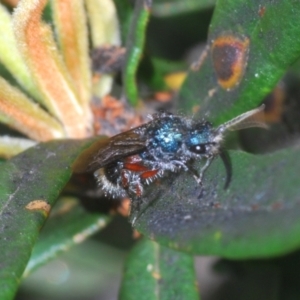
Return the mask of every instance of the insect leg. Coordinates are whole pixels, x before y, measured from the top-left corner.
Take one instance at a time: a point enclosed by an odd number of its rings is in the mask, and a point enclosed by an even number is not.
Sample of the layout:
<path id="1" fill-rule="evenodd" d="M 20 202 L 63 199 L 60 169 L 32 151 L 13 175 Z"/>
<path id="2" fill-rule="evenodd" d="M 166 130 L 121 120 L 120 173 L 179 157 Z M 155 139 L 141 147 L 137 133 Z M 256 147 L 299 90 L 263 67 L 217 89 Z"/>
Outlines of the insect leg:
<path id="1" fill-rule="evenodd" d="M 190 167 L 189 169 L 193 174 L 194 177 L 196 181 L 199 185 L 202 185 L 202 179 L 204 174 L 206 170 L 210 165 L 211 163 L 214 158 L 214 156 L 209 156 L 211 157 L 208 157 L 206 161 L 204 166 L 201 169 L 199 173 L 198 175 L 198 173 L 195 169 Z"/>
<path id="2" fill-rule="evenodd" d="M 231 181 L 232 175 L 232 166 L 230 157 L 228 153 L 228 152 L 221 148 L 219 154 L 225 167 L 226 173 L 226 179 L 224 187 L 225 191 L 227 189 Z"/>

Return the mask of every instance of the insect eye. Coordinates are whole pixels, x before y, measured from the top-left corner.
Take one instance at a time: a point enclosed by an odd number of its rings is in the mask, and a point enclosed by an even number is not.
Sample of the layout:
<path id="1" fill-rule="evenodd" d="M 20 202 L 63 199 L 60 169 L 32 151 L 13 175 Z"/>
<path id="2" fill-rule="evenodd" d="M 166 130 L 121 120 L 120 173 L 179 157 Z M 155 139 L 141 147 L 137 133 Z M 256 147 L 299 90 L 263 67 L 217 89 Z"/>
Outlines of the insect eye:
<path id="1" fill-rule="evenodd" d="M 190 146 L 190 151 L 196 154 L 205 154 L 206 152 L 206 146 L 203 144 L 200 144 L 196 145 Z"/>

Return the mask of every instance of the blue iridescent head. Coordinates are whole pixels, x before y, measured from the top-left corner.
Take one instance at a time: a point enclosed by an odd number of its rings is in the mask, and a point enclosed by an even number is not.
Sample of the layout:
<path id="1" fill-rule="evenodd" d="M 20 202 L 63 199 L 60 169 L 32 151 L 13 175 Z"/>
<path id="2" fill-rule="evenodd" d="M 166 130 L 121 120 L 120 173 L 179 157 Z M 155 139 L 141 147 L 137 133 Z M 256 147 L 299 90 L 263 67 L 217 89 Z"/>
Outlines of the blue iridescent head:
<path id="1" fill-rule="evenodd" d="M 206 154 L 208 150 L 213 142 L 214 136 L 212 125 L 208 122 L 201 122 L 193 125 L 192 129 L 188 132 L 185 141 L 188 150 L 195 154 Z"/>

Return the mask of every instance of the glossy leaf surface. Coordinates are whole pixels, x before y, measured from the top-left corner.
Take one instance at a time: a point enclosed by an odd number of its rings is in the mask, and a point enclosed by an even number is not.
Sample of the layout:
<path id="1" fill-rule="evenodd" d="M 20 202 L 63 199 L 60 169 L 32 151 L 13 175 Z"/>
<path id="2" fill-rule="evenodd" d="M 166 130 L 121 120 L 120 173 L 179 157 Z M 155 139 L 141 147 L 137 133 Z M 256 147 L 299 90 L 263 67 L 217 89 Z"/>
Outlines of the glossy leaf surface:
<path id="1" fill-rule="evenodd" d="M 287 149 L 262 156 L 255 156 L 239 152 L 231 152 L 233 164 L 233 177 L 229 189 L 224 192 L 225 171 L 220 159 L 216 159 L 206 172 L 202 187 L 197 184 L 192 175 L 188 173 L 172 174 L 150 187 L 142 201 L 142 212 L 132 212 L 132 219 L 138 217 L 136 228 L 148 236 L 166 245 L 196 254 L 213 254 L 233 258 L 267 257 L 282 254 L 300 247 L 298 214 L 299 198 L 298 167 L 297 162 L 298 153 L 296 149 Z M 300 6 L 292 1 L 275 1 L 262 3 L 261 1 L 219 1 L 216 6 L 208 38 L 208 46 L 199 58 L 198 66 L 193 66 L 182 88 L 178 102 L 178 109 L 184 110 L 190 114 L 192 107 L 196 112 L 200 108 L 195 118 L 206 118 L 218 124 L 228 120 L 258 105 L 282 77 L 285 71 L 300 56 L 300 43 L 293 38 L 300 33 L 298 18 Z M 229 78 L 228 66 L 221 61 L 235 52 L 230 52 L 230 46 L 243 54 L 237 77 L 228 83 L 222 76 Z M 220 66 L 226 70 L 218 73 Z M 236 70 L 230 65 L 229 71 Z M 218 57 L 216 49 L 222 54 Z M 196 169 L 201 168 L 201 162 Z"/>
<path id="2" fill-rule="evenodd" d="M 150 1 L 142 0 L 136 2 L 134 11 L 130 26 L 126 43 L 127 52 L 125 58 L 125 65 L 123 70 L 124 90 L 126 96 L 128 100 L 131 105 L 136 105 L 138 100 L 138 92 L 137 81 L 136 77 L 138 68 L 142 55 L 144 47 L 145 41 L 145 36 L 147 25 L 149 19 L 150 13 Z"/>
<path id="3" fill-rule="evenodd" d="M 1 263 L 0 278 L 0 299 L 11 299 L 16 290 L 23 272 L 29 259 L 33 247 L 39 234 L 39 232 L 52 206 L 55 202 L 59 194 L 71 176 L 71 170 L 70 166 L 81 151 L 89 145 L 92 141 L 59 141 L 41 144 L 25 152 L 2 164 L 0 176 L 0 196 L 1 250 L 0 259 Z"/>
<path id="4" fill-rule="evenodd" d="M 137 229 L 148 236 L 174 248 L 201 255 L 218 255 L 231 258 L 241 258 L 268 257 L 285 253 L 293 250 L 300 246 L 299 197 L 299 177 L 298 150 L 286 150 L 262 156 L 255 156 L 245 153 L 237 152 L 232 154 L 233 170 L 233 178 L 228 190 L 224 191 L 225 171 L 220 159 L 215 159 L 205 174 L 202 187 L 198 185 L 191 174 L 183 172 L 176 176 L 171 176 L 162 181 L 161 185 L 153 184 L 144 200 L 148 207 L 140 216 L 137 221 Z"/>
<path id="5" fill-rule="evenodd" d="M 198 67 L 191 71 L 181 91 L 178 107 L 189 112 L 192 106 L 202 106 L 198 116 L 204 116 L 219 123 L 248 110 L 259 104 L 262 100 L 274 87 L 284 74 L 289 66 L 300 57 L 300 41 L 293 37 L 300 35 L 300 25 L 298 18 L 300 11 L 300 3 L 291 0 L 285 1 L 239 1 L 232 0 L 217 2 L 210 28 L 208 39 L 208 48 L 199 57 Z M 212 55 L 212 46 L 220 37 L 228 36 L 249 40 L 248 58 L 240 67 L 244 69 L 244 74 L 234 87 L 229 90 L 222 88 L 218 83 L 218 77 L 215 71 L 214 63 L 218 63 Z M 219 59 L 224 59 L 223 54 Z"/>

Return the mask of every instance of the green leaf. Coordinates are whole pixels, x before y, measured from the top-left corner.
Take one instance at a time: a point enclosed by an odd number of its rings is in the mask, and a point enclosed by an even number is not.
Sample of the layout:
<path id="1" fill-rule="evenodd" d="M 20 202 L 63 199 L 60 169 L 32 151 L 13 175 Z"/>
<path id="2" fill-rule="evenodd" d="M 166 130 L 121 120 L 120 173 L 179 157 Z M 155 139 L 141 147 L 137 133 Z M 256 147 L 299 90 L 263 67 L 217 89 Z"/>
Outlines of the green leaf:
<path id="1" fill-rule="evenodd" d="M 232 0 L 228 1 L 218 1 L 215 10 L 209 32 L 207 53 L 203 54 L 199 69 L 191 70 L 181 92 L 179 104 L 179 108 L 189 112 L 193 106 L 201 106 L 199 116 L 205 116 L 215 120 L 220 123 L 254 107 L 269 93 L 284 74 L 289 66 L 299 58 L 300 52 L 300 41 L 296 38 L 300 33 L 300 25 L 298 18 L 300 11 L 300 3 L 291 0 L 283 1 L 278 0 L 272 1 L 241 1 Z M 212 56 L 212 45 L 219 37 L 230 35 L 237 38 L 248 39 L 249 43 L 248 59 L 240 68 L 245 70 L 242 78 L 234 87 L 229 90 L 222 88 L 218 83 L 214 65 L 217 61 Z M 226 59 L 223 55 L 220 59 Z"/>
<path id="2" fill-rule="evenodd" d="M 299 197 L 297 178 L 297 151 L 289 149 L 262 157 L 253 156 L 243 153 L 232 153 L 233 165 L 233 178 L 229 190 L 223 191 L 225 175 L 220 159 L 214 161 L 205 175 L 202 187 L 197 185 L 191 173 L 170 174 L 156 185 L 152 185 L 141 201 L 141 212 L 133 211 L 131 219 L 137 218 L 136 227 L 143 233 L 166 245 L 196 254 L 213 254 L 232 258 L 267 257 L 282 254 L 296 249 L 300 246 L 297 201 Z M 299 35 L 300 25 L 297 21 L 300 10 L 300 4 L 296 4 L 292 1 L 275 1 L 263 3 L 259 1 L 218 1 L 210 29 L 208 47 L 204 52 L 198 66 L 191 70 L 181 92 L 178 106 L 180 110 L 190 111 L 193 106 L 201 105 L 201 109 L 197 116 L 213 119 L 217 123 L 221 123 L 254 107 L 269 93 L 293 62 L 300 57 L 300 43 L 293 38 Z M 242 80 L 236 79 L 230 87 L 221 83 L 221 74 L 216 72 L 217 68 L 214 45 L 221 37 L 229 37 L 239 41 L 244 54 L 245 61 L 240 67 Z"/>
<path id="3" fill-rule="evenodd" d="M 23 138 L 17 138 L 6 135 L 4 136 L 0 136 L 0 157 L 5 158 L 10 158 L 22 152 L 35 145 L 37 143 L 32 140 L 27 139 Z"/>
<path id="4" fill-rule="evenodd" d="M 72 248 L 67 252 L 61 255 L 35 271 L 29 276 L 23 280 L 20 287 L 20 291 L 16 298 L 31 299 L 107 299 L 108 296 L 111 299 L 117 299 L 117 295 L 122 267 L 125 257 L 125 253 L 119 249 L 112 247 L 93 238 L 85 241 L 84 243 Z"/>
<path id="5" fill-rule="evenodd" d="M 49 212 L 49 210 L 54 204 L 59 194 L 71 176 L 71 170 L 70 166 L 82 150 L 91 144 L 91 140 L 87 141 L 86 140 L 76 141 L 71 140 L 67 141 L 58 141 L 41 144 L 25 152 L 2 164 L 0 176 L 0 209 L 1 237 L 0 244 L 1 248 L 0 259 L 1 263 L 0 276 L 0 299 L 11 299 L 15 293 L 23 273 L 40 230 Z"/>
<path id="6" fill-rule="evenodd" d="M 115 0 L 114 3 L 115 4 L 120 25 L 120 29 L 122 44 L 125 44 L 127 39 L 128 34 L 130 29 L 130 23 L 132 18 L 133 12 L 133 7 L 132 3 L 128 0 Z"/>
<path id="7" fill-rule="evenodd" d="M 214 4 L 215 6 L 216 0 L 187 0 L 183 1 L 179 0 L 156 0 L 153 5 L 152 14 L 157 17 L 167 17 L 186 13 L 193 12 L 196 10 L 207 9 L 213 7 Z"/>
<path id="8" fill-rule="evenodd" d="M 171 73 L 180 72 L 183 74 L 186 68 L 186 65 L 180 62 L 166 60 L 158 58 L 152 57 L 153 58 L 148 57 L 144 57 L 139 68 L 139 78 L 145 82 L 150 87 L 155 90 L 170 90 L 166 82 L 166 76 L 170 75 Z"/>
<path id="9" fill-rule="evenodd" d="M 133 299 L 161 299 L 199 299 L 199 296 L 196 284 L 193 257 L 186 254 L 175 251 L 148 240 L 142 240 L 134 247 L 129 256 L 125 266 L 125 276 L 122 283 L 120 294 L 120 299 L 124 300 Z"/>
<path id="10" fill-rule="evenodd" d="M 287 278 L 288 273 L 284 269 L 279 267 L 275 260 L 251 260 L 247 261 L 233 260 L 234 261 L 226 260 L 219 260 L 213 267 L 213 271 L 217 271 L 219 276 L 221 276 L 222 280 L 221 284 L 214 285 L 214 294 L 219 295 L 224 295 L 224 290 L 226 295 L 225 299 L 237 299 L 241 300 L 252 299 L 276 300 L 283 299 L 298 299 L 299 293 L 294 294 L 295 290 L 295 287 L 298 283 L 297 277 L 291 278 Z M 293 293 L 294 298 L 290 298 Z M 284 261 L 284 258 L 279 259 Z"/>
<path id="11" fill-rule="evenodd" d="M 142 56 L 145 40 L 146 30 L 150 14 L 150 6 L 146 0 L 142 0 L 140 1 L 136 1 L 136 3 L 126 44 L 126 50 L 125 63 L 123 71 L 124 90 L 129 102 L 133 105 L 137 105 L 139 95 L 136 80 L 136 75 L 138 68 Z"/>
<path id="12" fill-rule="evenodd" d="M 106 226 L 109 220 L 109 217 L 95 213 L 88 213 L 79 202 L 72 198 L 64 198 L 58 203 L 61 205 L 56 205 L 50 217 L 45 226 L 42 230 L 37 243 L 34 247 L 30 260 L 23 275 L 24 278 L 33 271 L 50 260 L 54 258 L 61 253 L 69 250 L 73 246 L 84 241 L 93 234 Z"/>
<path id="13" fill-rule="evenodd" d="M 224 191 L 224 184 L 226 177 L 224 167 L 219 158 L 213 161 L 205 174 L 202 187 L 198 184 L 190 173 L 171 174 L 162 180 L 160 185 L 153 184 L 146 193 L 142 210 L 136 221 L 136 228 L 144 234 L 165 245 L 195 254 L 206 255 L 217 255 L 230 258 L 246 258 L 269 257 L 286 253 L 299 248 L 300 244 L 300 223 L 299 215 L 300 211 L 299 168 L 299 151 L 289 149 L 264 156 L 255 156 L 241 152 L 237 152 L 232 155 L 233 167 L 233 178 L 228 189 Z M 199 162 L 196 169 L 201 169 Z"/>

